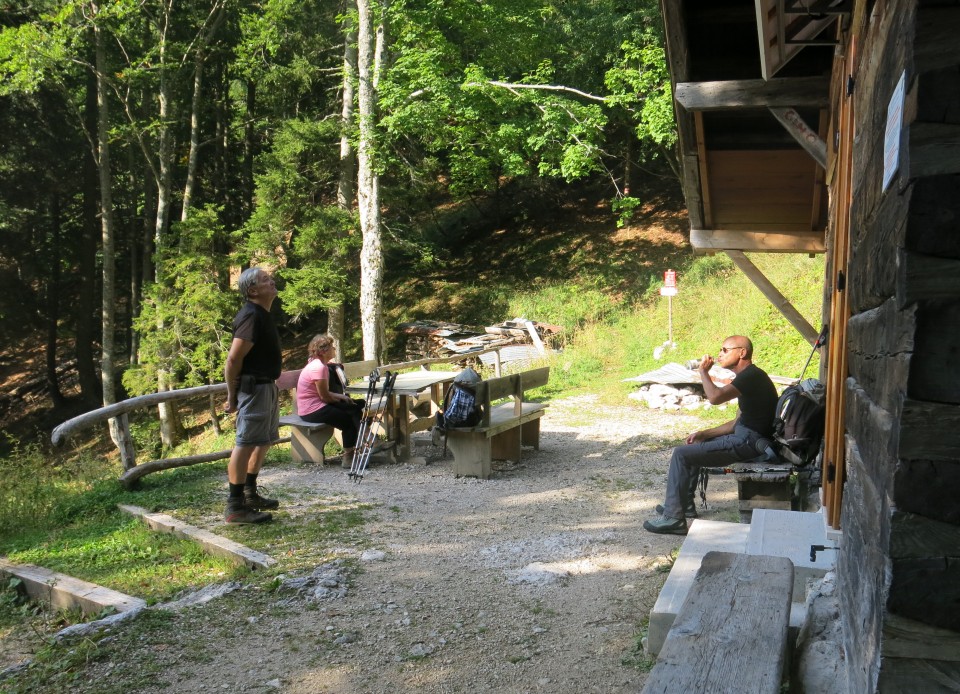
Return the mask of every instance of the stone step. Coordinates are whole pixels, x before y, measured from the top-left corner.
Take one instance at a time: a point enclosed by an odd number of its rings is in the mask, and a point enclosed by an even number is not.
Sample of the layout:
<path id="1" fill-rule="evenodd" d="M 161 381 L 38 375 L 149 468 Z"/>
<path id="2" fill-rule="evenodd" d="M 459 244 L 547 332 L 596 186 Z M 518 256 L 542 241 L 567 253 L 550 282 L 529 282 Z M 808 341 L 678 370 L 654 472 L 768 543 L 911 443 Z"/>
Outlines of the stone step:
<path id="1" fill-rule="evenodd" d="M 650 654 L 658 654 L 674 621 L 684 602 L 705 554 L 710 551 L 717 551 L 733 553 L 745 553 L 750 527 L 744 524 L 697 519 L 692 522 L 668 577 L 650 614 L 646 647 Z"/>
<path id="2" fill-rule="evenodd" d="M 746 545 L 746 554 L 784 557 L 790 559 L 794 566 L 793 602 L 803 603 L 806 599 L 806 586 L 808 581 L 821 579 L 827 572 L 833 570 L 837 552 L 832 550 L 818 551 L 815 561 L 810 559 L 811 545 L 834 546 L 833 542 L 828 541 L 822 514 L 768 509 L 756 509 L 753 513 Z"/>

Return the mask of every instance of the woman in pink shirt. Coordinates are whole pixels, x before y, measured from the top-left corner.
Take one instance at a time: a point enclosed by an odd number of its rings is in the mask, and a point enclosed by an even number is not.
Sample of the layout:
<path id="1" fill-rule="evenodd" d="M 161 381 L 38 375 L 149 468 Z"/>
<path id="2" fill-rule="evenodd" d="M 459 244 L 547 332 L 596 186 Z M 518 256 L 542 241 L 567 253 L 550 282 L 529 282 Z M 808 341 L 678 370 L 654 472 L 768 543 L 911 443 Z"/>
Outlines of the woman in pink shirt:
<path id="1" fill-rule="evenodd" d="M 363 411 L 363 401 L 350 399 L 344 392 L 345 386 L 335 368 L 330 368 L 330 360 L 333 355 L 333 339 L 327 335 L 317 335 L 311 341 L 308 348 L 308 363 L 300 373 L 296 391 L 296 405 L 298 415 L 307 422 L 328 424 L 341 431 L 344 450 L 341 467 L 351 468 Z"/>

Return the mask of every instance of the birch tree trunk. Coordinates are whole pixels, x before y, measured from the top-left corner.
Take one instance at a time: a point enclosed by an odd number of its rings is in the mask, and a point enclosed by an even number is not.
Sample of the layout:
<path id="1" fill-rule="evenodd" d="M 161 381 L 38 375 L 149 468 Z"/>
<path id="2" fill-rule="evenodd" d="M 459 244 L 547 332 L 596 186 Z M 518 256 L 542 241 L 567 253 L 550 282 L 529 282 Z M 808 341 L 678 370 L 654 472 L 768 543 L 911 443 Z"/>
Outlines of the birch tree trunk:
<path id="1" fill-rule="evenodd" d="M 91 138 L 91 156 L 84 159 L 81 171 L 82 205 L 82 225 L 80 233 L 78 266 L 83 289 L 80 293 L 74 306 L 75 351 L 77 360 L 77 374 L 84 402 L 93 407 L 102 400 L 102 384 L 95 365 L 97 358 L 93 346 L 101 340 L 98 330 L 96 295 L 99 288 L 97 279 L 98 225 L 98 175 L 97 170 L 98 154 Z M 95 72 L 91 70 L 85 84 L 84 127 L 87 132 L 96 133 L 98 128 L 98 81 Z"/>
<path id="2" fill-rule="evenodd" d="M 172 167 L 173 137 L 170 124 L 171 114 L 169 76 L 166 61 L 167 37 L 171 16 L 173 0 L 165 0 L 164 5 L 164 13 L 159 30 L 159 88 L 158 93 L 159 111 L 158 116 L 160 125 L 159 132 L 157 198 L 154 238 L 154 246 L 160 253 L 163 249 L 168 230 L 172 192 Z M 158 406 L 160 422 L 160 430 L 162 445 L 169 449 L 176 445 L 181 430 L 175 406 L 170 403 L 162 403 Z M 163 392 L 175 387 L 169 371 L 161 366 L 157 372 L 157 384 L 158 392 Z M 157 326 L 159 331 L 166 330 L 160 310 Z M 157 282 L 166 283 L 168 279 L 157 272 Z M 160 354 L 160 361 L 162 365 L 170 355 Z"/>
<path id="3" fill-rule="evenodd" d="M 96 54 L 98 122 L 97 135 L 97 162 L 100 186 L 102 243 L 102 296 L 101 313 L 103 330 L 102 341 L 101 369 L 102 397 L 104 406 L 116 403 L 117 387 L 115 361 L 115 310 L 116 304 L 115 281 L 115 245 L 109 139 L 109 110 L 107 96 L 105 51 L 101 29 L 95 24 L 93 28 Z M 119 450 L 124 471 L 134 467 L 136 463 L 134 447 L 129 432 L 126 415 L 108 421 L 111 437 Z"/>
<path id="4" fill-rule="evenodd" d="M 360 307 L 364 359 L 383 360 L 383 345 L 381 340 L 383 259 L 381 219 L 379 196 L 379 177 L 375 170 L 376 80 L 376 57 L 372 0 L 357 0 L 358 18 L 358 100 L 359 122 L 358 167 L 358 209 L 363 240 L 360 259 L 361 272 Z"/>
<path id="5" fill-rule="evenodd" d="M 350 132 L 354 115 L 355 87 L 357 72 L 357 35 L 356 28 L 351 19 L 347 17 L 344 28 L 345 46 L 344 52 L 341 124 L 340 159 L 339 163 L 340 167 L 337 194 L 337 202 L 339 209 L 349 212 L 352 208 L 355 191 L 354 181 L 357 174 L 357 156 L 350 139 Z M 328 311 L 328 333 L 333 339 L 336 352 L 336 361 L 344 362 L 344 307 L 342 302 Z"/>

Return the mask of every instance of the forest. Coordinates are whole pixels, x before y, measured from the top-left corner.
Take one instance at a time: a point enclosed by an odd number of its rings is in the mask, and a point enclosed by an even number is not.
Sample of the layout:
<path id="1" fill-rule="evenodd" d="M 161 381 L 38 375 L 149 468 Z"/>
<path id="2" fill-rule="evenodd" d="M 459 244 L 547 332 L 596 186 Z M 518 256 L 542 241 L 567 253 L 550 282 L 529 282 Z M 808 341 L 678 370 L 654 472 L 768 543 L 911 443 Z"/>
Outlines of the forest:
<path id="1" fill-rule="evenodd" d="M 90 408 L 135 394 L 221 381 L 223 360 L 238 299 L 230 282 L 240 268 L 259 263 L 276 269 L 284 322 L 315 321 L 338 340 L 338 354 L 385 358 L 389 348 L 383 308 L 398 299 L 384 292 L 385 266 L 418 273 L 459 260 L 431 239 L 480 219 L 498 225 L 506 200 L 527 191 L 589 182 L 624 220 L 644 202 L 631 194 L 643 179 L 677 179 L 675 131 L 658 2 L 605 0 L 259 0 L 40 0 L 0 4 L 0 161 L 0 316 L 4 322 L 0 350 L 9 361 L 26 338 L 44 342 L 46 388 L 53 405 L 63 404 L 63 370 L 74 371 L 82 401 Z"/>

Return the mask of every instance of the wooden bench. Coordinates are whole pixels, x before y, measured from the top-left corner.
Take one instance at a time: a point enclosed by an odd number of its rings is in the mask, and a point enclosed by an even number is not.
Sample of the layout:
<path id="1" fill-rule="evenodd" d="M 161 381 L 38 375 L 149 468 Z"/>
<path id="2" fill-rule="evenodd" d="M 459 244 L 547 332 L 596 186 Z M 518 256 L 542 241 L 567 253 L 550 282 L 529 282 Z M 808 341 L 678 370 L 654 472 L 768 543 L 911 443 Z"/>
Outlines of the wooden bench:
<path id="1" fill-rule="evenodd" d="M 339 431 L 327 424 L 306 422 L 294 413 L 280 418 L 280 426 L 291 426 L 291 449 L 293 460 L 301 462 L 325 463 L 324 448 L 332 436 L 337 435 L 337 440 L 341 443 Z M 377 367 L 376 360 L 344 363 L 344 370 L 348 380 L 364 377 Z M 293 390 L 294 399 L 298 379 L 302 369 L 283 372 L 276 382 L 280 390 Z"/>
<path id="2" fill-rule="evenodd" d="M 486 480 L 491 475 L 492 459 L 520 460 L 521 446 L 526 445 L 539 449 L 540 420 L 545 411 L 546 404 L 525 402 L 522 395 L 527 391 L 547 384 L 549 375 L 549 366 L 507 376 L 485 380 L 476 385 L 476 397 L 483 410 L 483 418 L 477 426 L 447 429 L 446 440 L 454 456 L 454 472 L 456 476 L 471 476 Z M 512 401 L 496 406 L 491 403 L 510 397 Z"/>
<path id="3" fill-rule="evenodd" d="M 705 555 L 690 591 L 667 636 L 656 663 L 645 684 L 641 694 L 779 694 L 788 656 L 788 634 L 791 598 L 793 590 L 793 563 L 787 558 L 711 551 Z"/>

